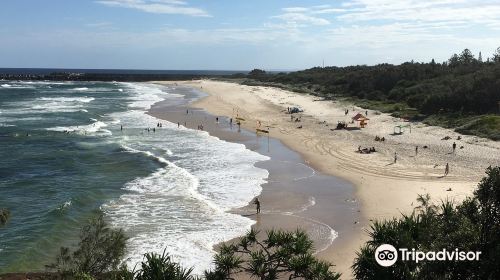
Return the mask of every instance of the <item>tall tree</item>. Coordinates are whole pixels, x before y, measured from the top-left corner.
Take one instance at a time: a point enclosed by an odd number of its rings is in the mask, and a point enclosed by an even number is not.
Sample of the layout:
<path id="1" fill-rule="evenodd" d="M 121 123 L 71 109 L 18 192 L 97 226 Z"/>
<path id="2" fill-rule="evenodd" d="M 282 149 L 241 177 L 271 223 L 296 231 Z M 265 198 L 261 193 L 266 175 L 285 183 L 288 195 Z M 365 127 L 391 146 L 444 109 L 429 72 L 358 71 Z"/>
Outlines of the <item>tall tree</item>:
<path id="1" fill-rule="evenodd" d="M 68 247 L 60 247 L 60 253 L 56 260 L 56 264 L 47 265 L 48 269 L 56 271 L 64 275 L 72 276 L 80 274 L 90 275 L 94 277 L 106 272 L 117 271 L 125 254 L 126 244 L 127 238 L 121 229 L 112 229 L 105 221 L 102 213 L 98 213 L 98 215 L 90 220 L 82 229 L 80 237 L 80 241 L 76 250 L 71 253 Z"/>
<path id="2" fill-rule="evenodd" d="M 460 59 L 458 55 L 457 54 L 453 54 L 448 61 L 448 65 L 451 67 L 455 67 L 459 65 L 460 61 Z"/>
<path id="3" fill-rule="evenodd" d="M 470 64 L 474 62 L 474 56 L 470 50 L 468 49 L 464 49 L 460 55 L 459 58 L 460 63 L 465 64 Z"/>
<path id="4" fill-rule="evenodd" d="M 493 55 L 493 59 L 492 57 L 493 62 L 497 62 L 496 63 L 500 62 L 500 47 L 498 47 Z"/>

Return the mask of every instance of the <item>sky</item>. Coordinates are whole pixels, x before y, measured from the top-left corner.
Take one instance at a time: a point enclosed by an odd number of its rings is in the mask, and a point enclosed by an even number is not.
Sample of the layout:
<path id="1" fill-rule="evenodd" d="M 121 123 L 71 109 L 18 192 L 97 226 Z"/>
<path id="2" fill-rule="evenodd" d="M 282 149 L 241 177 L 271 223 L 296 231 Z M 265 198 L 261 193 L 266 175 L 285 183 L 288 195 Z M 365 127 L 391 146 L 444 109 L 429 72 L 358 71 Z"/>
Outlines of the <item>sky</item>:
<path id="1" fill-rule="evenodd" d="M 0 6 L 0 67 L 26 68 L 155 69 L 190 70 L 247 70 L 257 68 L 269 70 L 296 70 L 319 66 L 338 66 L 386 63 L 398 64 L 406 61 L 427 62 L 431 60 L 444 61 L 468 47 L 476 56 L 481 51 L 484 59 L 492 55 L 500 43 L 500 0 L 341 0 L 337 1 L 301 0 L 128 0 L 3 0 Z"/>

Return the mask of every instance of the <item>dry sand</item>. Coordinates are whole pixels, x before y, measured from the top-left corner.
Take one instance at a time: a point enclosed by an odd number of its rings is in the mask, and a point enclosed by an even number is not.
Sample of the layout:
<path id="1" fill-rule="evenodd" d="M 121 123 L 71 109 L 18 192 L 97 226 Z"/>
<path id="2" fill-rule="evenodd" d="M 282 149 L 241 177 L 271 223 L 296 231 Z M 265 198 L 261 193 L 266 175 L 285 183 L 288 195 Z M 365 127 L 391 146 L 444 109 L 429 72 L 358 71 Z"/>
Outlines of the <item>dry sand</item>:
<path id="1" fill-rule="evenodd" d="M 392 218 L 403 212 L 411 212 L 418 194 L 430 194 L 433 199 L 437 200 L 449 198 L 459 201 L 472 193 L 479 180 L 483 177 L 485 168 L 491 165 L 500 165 L 500 143 L 477 137 L 461 135 L 448 129 L 425 125 L 421 123 L 411 123 L 411 134 L 409 128 L 401 135 L 393 135 L 394 126 L 407 123 L 402 120 L 368 109 L 368 127 L 359 129 L 349 121 L 358 112 L 365 114 L 365 109 L 341 102 L 329 101 L 320 101 L 315 97 L 267 87 L 245 86 L 233 83 L 205 80 L 176 83 L 196 88 L 209 94 L 192 106 L 204 109 L 215 115 L 244 118 L 243 127 L 254 132 L 257 127 L 264 128 L 269 127 L 271 136 L 280 140 L 285 144 L 302 155 L 307 163 L 324 173 L 343 178 L 353 183 L 356 188 L 355 194 L 361 205 L 361 218 L 359 222 L 359 230 L 345 237 L 339 236 L 340 242 L 336 242 L 318 256 L 333 262 L 346 279 L 351 277 L 350 267 L 355 257 L 355 253 L 368 238 L 364 229 L 368 229 L 371 220 Z M 292 122 L 286 107 L 300 106 L 305 112 L 293 115 L 300 118 L 300 122 Z M 359 147 L 375 147 L 378 152 L 371 154 L 361 154 L 356 152 Z M 339 121 L 349 122 L 350 130 L 333 130 Z M 444 165 L 450 163 L 450 174 L 444 178 Z M 375 136 L 385 137 L 385 142 L 375 142 Z M 457 144 L 456 153 L 452 152 L 452 142 Z M 398 153 L 398 161 L 394 163 L 394 152 Z M 418 155 L 415 156 L 415 146 L 419 146 Z M 440 140 L 448 135 L 451 140 Z M 345 109 L 349 109 L 349 115 L 344 114 Z"/>

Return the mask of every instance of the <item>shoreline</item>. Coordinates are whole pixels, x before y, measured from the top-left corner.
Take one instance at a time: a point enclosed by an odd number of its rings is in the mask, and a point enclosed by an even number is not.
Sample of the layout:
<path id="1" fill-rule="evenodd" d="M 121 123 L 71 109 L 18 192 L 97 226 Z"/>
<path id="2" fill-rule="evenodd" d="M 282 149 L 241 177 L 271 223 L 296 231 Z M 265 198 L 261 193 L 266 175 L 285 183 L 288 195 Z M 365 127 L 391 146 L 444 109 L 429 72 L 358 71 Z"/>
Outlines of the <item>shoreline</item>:
<path id="1" fill-rule="evenodd" d="M 229 119 L 225 117 L 219 117 L 220 123 L 215 122 L 216 117 L 203 109 L 192 107 L 194 98 L 188 98 L 187 104 L 173 104 L 166 102 L 158 102 L 150 109 L 148 113 L 160 119 L 164 119 L 174 123 L 186 124 L 188 128 L 195 129 L 199 123 L 203 124 L 205 130 L 211 135 L 226 141 L 244 144 L 249 149 L 271 158 L 255 165 L 269 171 L 268 182 L 262 185 L 262 192 L 258 196 L 262 204 L 262 211 L 260 215 L 255 215 L 255 207 L 252 199 L 247 206 L 238 209 L 234 209 L 229 212 L 250 218 L 255 221 L 254 228 L 263 232 L 269 229 L 276 228 L 294 230 L 300 227 L 308 232 L 317 247 L 317 251 L 320 255 L 338 241 L 342 240 L 360 230 L 359 225 L 359 203 L 354 199 L 354 189 L 351 184 L 342 179 L 324 174 L 310 167 L 299 154 L 285 146 L 280 140 L 257 135 L 253 132 L 243 128 L 238 133 L 236 124 L 230 129 Z M 189 115 L 185 114 L 189 109 Z"/>
<path id="2" fill-rule="evenodd" d="M 351 277 L 350 267 L 357 251 L 368 238 L 365 231 L 374 219 L 388 219 L 413 210 L 413 206 L 418 194 L 429 193 L 434 201 L 447 198 L 459 201 L 470 195 L 483 175 L 486 166 L 500 163 L 493 155 L 500 153 L 500 143 L 476 137 L 461 135 L 448 129 L 428 126 L 418 123 L 412 124 L 412 132 L 400 136 L 390 135 L 394 126 L 402 121 L 369 109 L 370 120 L 367 129 L 332 131 L 338 120 L 346 120 L 344 113 L 345 107 L 354 112 L 366 110 L 348 104 L 316 101 L 313 96 L 298 94 L 274 88 L 255 86 L 245 86 L 233 83 L 204 80 L 193 81 L 175 82 L 180 85 L 189 86 L 205 92 L 208 96 L 195 102 L 192 107 L 203 109 L 214 115 L 234 117 L 236 113 L 247 120 L 241 124 L 243 128 L 253 131 L 259 121 L 265 126 L 270 126 L 270 136 L 280 140 L 291 149 L 299 153 L 309 165 L 325 174 L 336 176 L 351 182 L 355 187 L 355 197 L 360 200 L 361 208 L 359 226 L 361 230 L 355 231 L 342 242 L 337 242 L 324 251 L 319 256 L 334 263 L 336 270 L 342 273 L 345 279 Z M 287 107 L 299 105 L 306 112 L 295 115 L 301 117 L 301 123 L 290 122 L 290 115 L 286 114 Z M 366 147 L 376 146 L 377 150 L 375 154 L 364 155 L 355 152 L 359 145 Z M 463 150 L 458 150 L 457 155 L 449 153 L 451 141 L 457 141 L 459 146 L 466 146 Z M 452 173 L 446 177 L 442 176 L 444 163 L 450 161 Z M 387 141 L 380 143 L 373 140 L 378 135 L 386 137 Z M 398 153 L 399 160 L 396 164 L 392 163 L 394 151 Z M 421 147 L 417 158 L 414 154 L 415 144 Z M 452 140 L 444 141 L 440 138 L 449 135 Z M 173 82 L 157 82 L 164 85 L 173 85 Z M 424 149 L 424 145 L 430 148 Z"/>

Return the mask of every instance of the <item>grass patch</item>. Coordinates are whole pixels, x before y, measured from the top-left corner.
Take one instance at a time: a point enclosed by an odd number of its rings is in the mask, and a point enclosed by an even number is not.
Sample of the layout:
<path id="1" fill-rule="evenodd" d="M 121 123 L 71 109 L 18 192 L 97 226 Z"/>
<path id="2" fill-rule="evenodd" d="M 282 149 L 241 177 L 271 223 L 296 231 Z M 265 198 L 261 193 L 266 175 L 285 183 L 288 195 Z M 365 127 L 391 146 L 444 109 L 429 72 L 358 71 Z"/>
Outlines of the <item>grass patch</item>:
<path id="1" fill-rule="evenodd" d="M 360 107 L 372 110 L 381 111 L 379 112 L 387 113 L 394 117 L 407 119 L 414 120 L 422 120 L 425 116 L 419 113 L 417 109 L 410 107 L 405 103 L 397 102 L 386 101 L 372 100 L 353 98 L 347 98 L 346 101 L 350 102 Z"/>
<path id="2" fill-rule="evenodd" d="M 454 128 L 457 132 L 468 135 L 475 135 L 481 137 L 488 138 L 496 141 L 500 140 L 500 115 L 489 115 L 469 116 L 465 116 L 457 114 L 442 114 L 440 115 L 435 115 L 427 117 L 424 122 L 427 124 L 449 128 Z"/>

